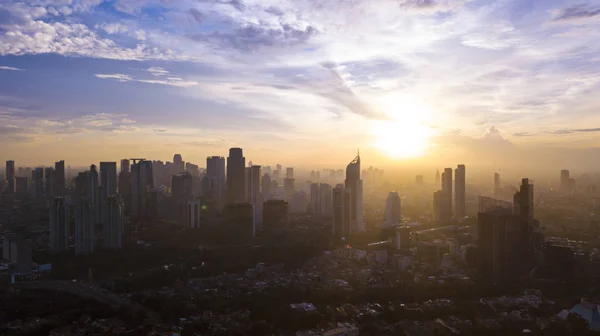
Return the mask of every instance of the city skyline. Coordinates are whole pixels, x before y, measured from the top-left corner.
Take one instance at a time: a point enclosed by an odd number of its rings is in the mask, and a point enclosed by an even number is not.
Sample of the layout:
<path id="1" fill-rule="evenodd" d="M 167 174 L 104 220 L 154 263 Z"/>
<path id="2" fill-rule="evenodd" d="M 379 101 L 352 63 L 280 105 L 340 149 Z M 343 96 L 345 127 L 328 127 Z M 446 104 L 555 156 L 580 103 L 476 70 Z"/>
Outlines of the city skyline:
<path id="1" fill-rule="evenodd" d="M 3 143 L 0 155 L 30 166 L 32 158 L 50 163 L 59 158 L 81 167 L 97 158 L 102 161 L 135 155 L 151 158 L 167 158 L 174 149 L 188 157 L 224 156 L 228 147 L 247 147 L 246 156 L 260 162 L 345 164 L 345 152 L 360 146 L 364 159 L 377 165 L 439 162 L 452 157 L 471 166 L 476 159 L 499 162 L 509 159 L 520 164 L 558 167 L 561 160 L 577 161 L 582 168 L 599 165 L 597 133 L 600 121 L 594 111 L 598 105 L 591 93 L 598 87 L 596 34 L 599 14 L 597 5 L 559 1 L 525 4 L 515 1 L 494 2 L 472 1 L 385 1 L 318 4 L 313 1 L 162 1 L 98 0 L 58 1 L 42 0 L 34 2 L 11 1 L 0 5 L 4 18 L 0 32 L 0 137 Z"/>

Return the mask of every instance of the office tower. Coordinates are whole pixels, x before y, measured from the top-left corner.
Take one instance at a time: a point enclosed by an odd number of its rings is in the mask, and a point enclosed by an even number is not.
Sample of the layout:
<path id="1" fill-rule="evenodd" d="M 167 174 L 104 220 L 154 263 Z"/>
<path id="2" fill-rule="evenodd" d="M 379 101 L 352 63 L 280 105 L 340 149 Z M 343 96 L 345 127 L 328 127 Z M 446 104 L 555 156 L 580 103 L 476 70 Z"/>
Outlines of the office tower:
<path id="1" fill-rule="evenodd" d="M 424 176 L 422 175 L 416 175 L 415 180 L 417 186 L 422 187 L 424 184 Z"/>
<path id="2" fill-rule="evenodd" d="M 40 167 L 36 168 L 32 171 L 32 183 L 33 187 L 32 188 L 34 197 L 37 198 L 43 198 L 44 196 L 44 169 Z"/>
<path id="3" fill-rule="evenodd" d="M 465 202 L 466 192 L 466 172 L 465 165 L 459 165 L 455 170 L 455 212 L 455 216 L 459 221 L 463 220 L 466 214 L 466 206 Z"/>
<path id="4" fill-rule="evenodd" d="M 187 202 L 186 207 L 186 227 L 193 229 L 199 229 L 201 226 L 201 222 L 202 216 L 201 214 L 202 210 L 202 206 L 200 200 L 196 200 Z"/>
<path id="5" fill-rule="evenodd" d="M 6 161 L 5 179 L 7 182 L 7 186 L 6 193 L 12 194 L 16 193 L 15 172 L 15 165 L 14 161 L 10 160 Z"/>
<path id="6" fill-rule="evenodd" d="M 233 235 L 232 240 L 239 244 L 252 244 L 256 231 L 255 232 L 254 213 L 254 205 L 247 203 L 230 203 L 225 206 L 224 213 L 229 221 L 229 225 L 233 230 Z"/>
<path id="7" fill-rule="evenodd" d="M 433 193 L 433 218 L 434 222 L 439 224 L 443 224 L 447 223 L 451 221 L 451 214 L 447 205 L 449 196 L 446 192 L 440 190 Z"/>
<path id="8" fill-rule="evenodd" d="M 364 232 L 365 228 L 363 218 L 363 182 L 360 176 L 360 156 L 358 153 L 354 160 L 347 165 L 346 171 L 345 188 L 350 190 L 351 194 L 351 218 L 352 232 Z"/>
<path id="9" fill-rule="evenodd" d="M 568 191 L 568 188 L 570 176 L 570 171 L 565 169 L 563 169 L 562 171 L 561 169 L 560 180 L 560 186 L 562 191 L 564 192 Z"/>
<path id="10" fill-rule="evenodd" d="M 148 213 L 148 197 L 150 192 L 154 187 L 154 182 L 152 166 L 152 162 L 142 159 L 137 162 L 134 158 L 134 162 L 131 168 L 131 191 L 130 189 L 131 197 L 131 215 L 134 217 L 145 217 Z"/>
<path id="11" fill-rule="evenodd" d="M 273 180 L 278 181 L 280 180 L 282 171 L 282 167 L 279 163 L 278 165 L 277 163 L 276 168 L 273 172 Z"/>
<path id="12" fill-rule="evenodd" d="M 261 185 L 261 192 L 264 201 L 267 201 L 271 199 L 272 191 L 272 182 L 269 174 L 265 173 L 262 178 Z"/>
<path id="13" fill-rule="evenodd" d="M 452 168 L 445 168 L 441 176 L 441 184 L 442 192 L 446 193 L 445 200 L 445 206 L 448 208 L 444 211 L 449 214 L 450 220 L 452 217 L 453 209 L 452 205 L 453 189 L 453 178 L 452 174 L 453 174 Z"/>
<path id="14" fill-rule="evenodd" d="M 511 210 L 503 201 L 497 201 L 496 206 L 488 206 L 493 202 L 487 201 L 487 207 L 480 206 L 485 212 L 478 212 L 478 241 L 481 257 L 481 275 L 488 281 L 498 283 L 505 283 L 511 280 L 518 280 L 521 276 L 525 276 L 535 265 L 535 253 L 539 250 L 540 242 L 539 223 L 533 217 L 533 186 L 528 179 L 523 179 L 519 190 L 514 197 L 514 204 Z"/>
<path id="15" fill-rule="evenodd" d="M 129 173 L 130 171 L 130 160 L 126 159 L 122 159 L 121 161 L 120 168 L 120 173 Z"/>
<path id="16" fill-rule="evenodd" d="M 193 200 L 193 177 L 189 173 L 185 172 L 186 173 L 180 173 L 172 176 L 171 202 L 172 206 L 171 214 L 172 218 L 171 219 L 183 226 L 186 222 L 186 213 L 188 202 Z"/>
<path id="17" fill-rule="evenodd" d="M 185 167 L 185 171 L 189 173 L 193 176 L 195 177 L 199 177 L 200 175 L 199 166 L 188 162 L 186 162 Z"/>
<path id="18" fill-rule="evenodd" d="M 76 227 L 75 234 L 76 254 L 81 255 L 87 255 L 94 252 L 95 242 L 95 222 L 93 212 L 93 203 L 86 197 L 81 197 L 77 202 L 75 208 L 75 213 Z"/>
<path id="19" fill-rule="evenodd" d="M 389 192 L 386 202 L 385 211 L 385 226 L 393 226 L 397 225 L 401 223 L 401 200 L 397 192 Z"/>
<path id="20" fill-rule="evenodd" d="M 501 209 L 508 210 L 512 212 L 515 204 L 508 202 L 504 201 L 483 196 L 479 196 L 478 209 L 478 213 L 484 213 L 492 211 L 495 209 Z"/>
<path id="21" fill-rule="evenodd" d="M 440 175 L 439 168 L 436 172 L 435 181 L 435 185 L 440 185 Z"/>
<path id="22" fill-rule="evenodd" d="M 229 156 L 227 159 L 227 183 L 228 203 L 243 203 L 246 201 L 245 194 L 245 157 L 243 156 L 243 152 L 241 148 L 230 148 L 229 152 Z"/>
<path id="23" fill-rule="evenodd" d="M 332 189 L 333 217 L 333 222 L 332 229 L 334 237 L 348 237 L 352 233 L 351 218 L 352 214 L 351 210 L 352 198 L 352 194 L 350 189 L 345 189 L 341 184 Z"/>
<path id="24" fill-rule="evenodd" d="M 410 232 L 410 227 L 408 226 L 397 226 L 395 232 L 395 245 L 396 249 L 400 250 L 403 249 L 408 249 L 411 247 Z"/>
<path id="25" fill-rule="evenodd" d="M 256 225 L 262 225 L 262 205 L 263 201 L 260 192 L 260 188 L 261 166 L 253 165 L 253 166 L 246 168 L 246 198 L 248 202 L 254 206 L 254 219 Z"/>
<path id="26" fill-rule="evenodd" d="M 46 167 L 45 169 L 44 167 L 44 181 L 45 185 L 44 190 L 44 195 L 49 198 L 52 198 L 54 195 L 54 188 L 55 184 L 54 179 L 54 168 L 50 167 Z"/>
<path id="27" fill-rule="evenodd" d="M 27 195 L 28 191 L 28 178 L 24 176 L 17 176 L 16 178 L 15 176 L 16 193 L 21 196 Z"/>
<path id="28" fill-rule="evenodd" d="M 106 199 L 107 207 L 107 216 L 106 222 L 103 223 L 103 245 L 105 249 L 111 249 L 113 250 L 122 248 L 122 238 L 124 230 L 125 216 L 125 206 L 119 194 L 113 194 Z"/>
<path id="29" fill-rule="evenodd" d="M 286 169 L 286 178 L 290 178 L 290 179 L 294 178 L 294 169 L 291 167 L 287 168 Z"/>
<path id="30" fill-rule="evenodd" d="M 320 215 L 321 213 L 321 203 L 320 188 L 318 183 L 312 183 L 310 187 L 310 213 L 313 215 Z"/>
<path id="31" fill-rule="evenodd" d="M 321 183 L 319 186 L 320 209 L 320 215 L 326 217 L 332 217 L 332 189 L 329 184 Z"/>
<path id="32" fill-rule="evenodd" d="M 54 192 L 55 196 L 64 196 L 65 194 L 65 164 L 64 160 L 59 161 L 55 162 L 54 173 Z"/>
<path id="33" fill-rule="evenodd" d="M 266 174 L 270 176 L 272 175 L 273 171 L 271 166 L 265 166 L 261 169 L 263 170 L 263 174 Z"/>
<path id="34" fill-rule="evenodd" d="M 55 197 L 50 208 L 50 250 L 54 252 L 66 250 L 69 246 L 68 242 L 69 232 L 69 206 L 64 197 Z"/>
<path id="35" fill-rule="evenodd" d="M 501 191 L 500 173 L 494 173 L 494 193 L 495 195 L 499 195 Z"/>
<path id="36" fill-rule="evenodd" d="M 292 178 L 285 178 L 284 181 L 284 200 L 290 203 L 292 202 L 295 192 L 295 180 Z"/>
<path id="37" fill-rule="evenodd" d="M 92 218 L 95 224 L 101 222 L 101 212 L 99 211 L 101 206 L 100 202 L 101 202 L 99 183 L 99 177 L 96 165 L 91 165 L 86 177 L 87 182 L 86 187 L 87 198 L 90 203 L 91 210 L 90 208 Z"/>
<path id="38" fill-rule="evenodd" d="M 4 243 L 4 252 L 3 258 L 8 260 L 14 263 L 16 267 L 17 272 L 23 274 L 30 274 L 32 270 L 33 265 L 32 256 L 32 243 L 31 239 L 23 239 L 22 237 L 15 235 L 5 236 Z"/>
<path id="39" fill-rule="evenodd" d="M 533 201 L 534 189 L 533 184 L 528 183 L 530 179 L 524 178 L 521 185 L 519 190 L 514 196 L 514 200 L 516 211 L 523 219 L 529 220 L 534 218 L 534 205 Z"/>
<path id="40" fill-rule="evenodd" d="M 172 174 L 179 173 L 184 171 L 184 162 L 182 158 L 181 154 L 175 154 L 173 158 L 173 162 L 174 168 L 175 170 L 170 173 Z"/>
<path id="41" fill-rule="evenodd" d="M 263 227 L 265 231 L 275 230 L 280 229 L 284 229 L 289 226 L 288 217 L 288 203 L 283 200 L 270 200 L 263 203 Z"/>
<path id="42" fill-rule="evenodd" d="M 100 182 L 103 188 L 103 191 L 107 197 L 116 193 L 117 191 L 117 162 L 100 162 Z"/>
<path id="43" fill-rule="evenodd" d="M 203 195 L 217 204 L 219 210 L 223 209 L 225 201 L 226 185 L 226 174 L 225 157 L 212 156 L 206 158 L 206 173 L 204 178 L 209 180 L 210 189 Z"/>

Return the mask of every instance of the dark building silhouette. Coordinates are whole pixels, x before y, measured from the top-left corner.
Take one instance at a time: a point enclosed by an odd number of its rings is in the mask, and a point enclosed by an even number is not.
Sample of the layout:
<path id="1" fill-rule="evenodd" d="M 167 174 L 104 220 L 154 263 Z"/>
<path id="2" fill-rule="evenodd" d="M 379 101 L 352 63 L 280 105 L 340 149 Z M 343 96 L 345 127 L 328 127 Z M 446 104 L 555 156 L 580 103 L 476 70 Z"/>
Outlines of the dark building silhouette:
<path id="1" fill-rule="evenodd" d="M 252 244 L 255 234 L 254 230 L 253 207 L 250 203 L 228 203 L 224 210 L 225 217 L 227 220 L 227 225 L 231 228 L 232 240 L 241 245 Z"/>
<path id="2" fill-rule="evenodd" d="M 269 174 L 264 174 L 261 181 L 261 191 L 263 198 L 264 201 L 267 201 L 271 199 L 272 191 L 272 181 Z"/>
<path id="3" fill-rule="evenodd" d="M 534 212 L 533 205 L 533 186 L 528 179 L 523 179 L 520 189 L 514 196 L 514 205 L 512 209 L 499 200 L 496 207 L 489 200 L 486 207 L 479 206 L 484 212 L 478 212 L 478 244 L 480 252 L 480 270 L 484 279 L 490 282 L 502 284 L 518 280 L 529 272 L 535 265 L 535 254 L 540 248 L 541 236 L 539 232 L 539 224 L 533 217 Z"/>
<path id="4" fill-rule="evenodd" d="M 29 187 L 28 182 L 28 178 L 23 176 L 17 176 L 16 178 L 15 176 L 16 190 L 16 194 L 22 196 L 27 195 Z"/>
<path id="5" fill-rule="evenodd" d="M 570 177 L 570 171 L 565 169 L 561 170 L 560 179 L 560 188 L 562 192 L 569 193 L 575 190 L 575 180 L 571 178 Z"/>
<path id="6" fill-rule="evenodd" d="M 288 228 L 289 224 L 288 219 L 288 203 L 283 200 L 269 200 L 263 203 L 263 229 L 266 231 L 272 230 L 283 229 Z"/>
<path id="7" fill-rule="evenodd" d="M 501 190 L 501 185 L 500 174 L 498 173 L 494 173 L 494 193 L 495 195 L 499 195 Z"/>
<path id="8" fill-rule="evenodd" d="M 466 172 L 465 165 L 459 165 L 455 171 L 455 217 L 459 220 L 463 220 L 466 214 L 466 206 L 465 202 L 466 192 Z"/>
<path id="9" fill-rule="evenodd" d="M 129 216 L 131 209 L 131 182 L 130 161 L 126 159 L 121 160 L 120 172 L 118 176 L 118 190 L 124 204 L 125 208 L 125 214 Z"/>
<path id="10" fill-rule="evenodd" d="M 363 182 L 360 176 L 361 171 L 360 166 L 360 155 L 359 154 L 347 165 L 346 169 L 345 188 L 351 191 L 351 202 L 350 206 L 351 216 L 350 220 L 353 232 L 361 232 L 365 231 L 363 216 Z"/>
<path id="11" fill-rule="evenodd" d="M 65 194 L 65 164 L 64 160 L 59 161 L 55 162 L 54 173 L 54 196 L 64 196 Z"/>
<path id="12" fill-rule="evenodd" d="M 229 155 L 227 159 L 227 187 L 228 203 L 243 203 L 246 201 L 245 188 L 245 157 L 243 156 L 243 152 L 241 148 L 231 148 L 229 151 Z"/>
<path id="13" fill-rule="evenodd" d="M 47 198 L 51 198 L 54 197 L 55 193 L 54 188 L 55 184 L 54 179 L 54 172 L 55 174 L 54 168 L 50 167 L 46 167 L 45 169 L 44 167 L 44 194 Z"/>
<path id="14" fill-rule="evenodd" d="M 5 192 L 9 194 L 13 194 L 16 193 L 15 169 L 15 165 L 14 161 L 10 160 L 6 161 L 5 180 L 7 181 L 6 186 Z"/>
<path id="15" fill-rule="evenodd" d="M 154 188 L 152 162 L 147 160 L 140 159 L 138 163 L 134 158 L 134 162 L 131 168 L 131 195 L 130 199 L 131 205 L 131 215 L 134 217 L 143 217 L 148 215 L 152 203 L 150 195 L 153 188 Z"/>
<path id="16" fill-rule="evenodd" d="M 446 210 L 449 214 L 450 218 L 452 218 L 453 206 L 452 208 L 453 186 L 453 172 L 452 168 L 445 168 L 441 176 L 441 189 L 446 195 L 445 200 L 445 204 Z"/>
<path id="17" fill-rule="evenodd" d="M 223 208 L 225 200 L 226 182 L 226 173 L 225 158 L 217 156 L 212 156 L 206 158 L 206 173 L 204 177 L 204 182 L 203 195 L 217 204 L 220 211 Z"/>
<path id="18" fill-rule="evenodd" d="M 347 189 L 342 185 L 339 185 L 332 189 L 333 218 L 332 219 L 332 232 L 335 237 L 348 237 L 352 233 L 351 218 L 352 213 L 351 212 L 352 197 L 351 190 Z"/>
<path id="19" fill-rule="evenodd" d="M 69 206 L 64 197 L 55 197 L 50 208 L 50 250 L 54 252 L 66 250 L 69 246 L 68 242 L 69 234 Z"/>
<path id="20" fill-rule="evenodd" d="M 44 197 L 44 169 L 40 167 L 36 168 L 32 171 L 32 189 L 34 197 L 39 199 Z"/>
<path id="21" fill-rule="evenodd" d="M 184 173 L 180 173 L 172 176 L 172 188 L 171 205 L 172 203 L 171 212 L 172 220 L 184 226 L 186 223 L 186 214 L 188 203 L 193 200 L 193 176 L 186 172 Z"/>

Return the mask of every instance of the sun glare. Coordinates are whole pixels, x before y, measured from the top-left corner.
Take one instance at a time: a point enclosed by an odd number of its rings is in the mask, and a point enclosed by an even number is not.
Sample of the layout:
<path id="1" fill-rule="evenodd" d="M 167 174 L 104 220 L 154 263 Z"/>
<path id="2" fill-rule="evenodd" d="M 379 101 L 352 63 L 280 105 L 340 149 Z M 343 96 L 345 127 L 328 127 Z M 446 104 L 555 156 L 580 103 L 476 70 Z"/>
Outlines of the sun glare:
<path id="1" fill-rule="evenodd" d="M 388 97 L 382 101 L 380 106 L 387 114 L 391 120 L 379 121 L 374 122 L 373 128 L 374 142 L 374 146 L 387 155 L 392 158 L 401 159 L 413 158 L 421 156 L 425 154 L 430 144 L 430 138 L 433 134 L 433 130 L 425 123 L 431 117 L 431 111 L 414 100 L 406 97 Z"/>

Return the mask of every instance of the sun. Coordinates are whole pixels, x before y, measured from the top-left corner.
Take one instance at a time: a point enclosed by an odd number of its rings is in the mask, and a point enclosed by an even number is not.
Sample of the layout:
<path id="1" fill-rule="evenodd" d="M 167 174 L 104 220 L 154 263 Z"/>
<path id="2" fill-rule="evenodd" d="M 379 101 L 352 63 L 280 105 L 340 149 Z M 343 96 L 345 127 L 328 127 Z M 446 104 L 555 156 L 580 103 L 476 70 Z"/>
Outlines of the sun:
<path id="1" fill-rule="evenodd" d="M 426 153 L 430 145 L 430 139 L 433 134 L 433 129 L 425 124 L 429 119 L 431 114 L 430 110 L 413 99 L 401 96 L 388 99 L 383 101 L 380 107 L 385 110 L 390 120 L 374 121 L 372 127 L 372 131 L 374 139 L 373 145 L 388 156 L 397 159 L 403 159 L 414 158 L 422 156 Z"/>

